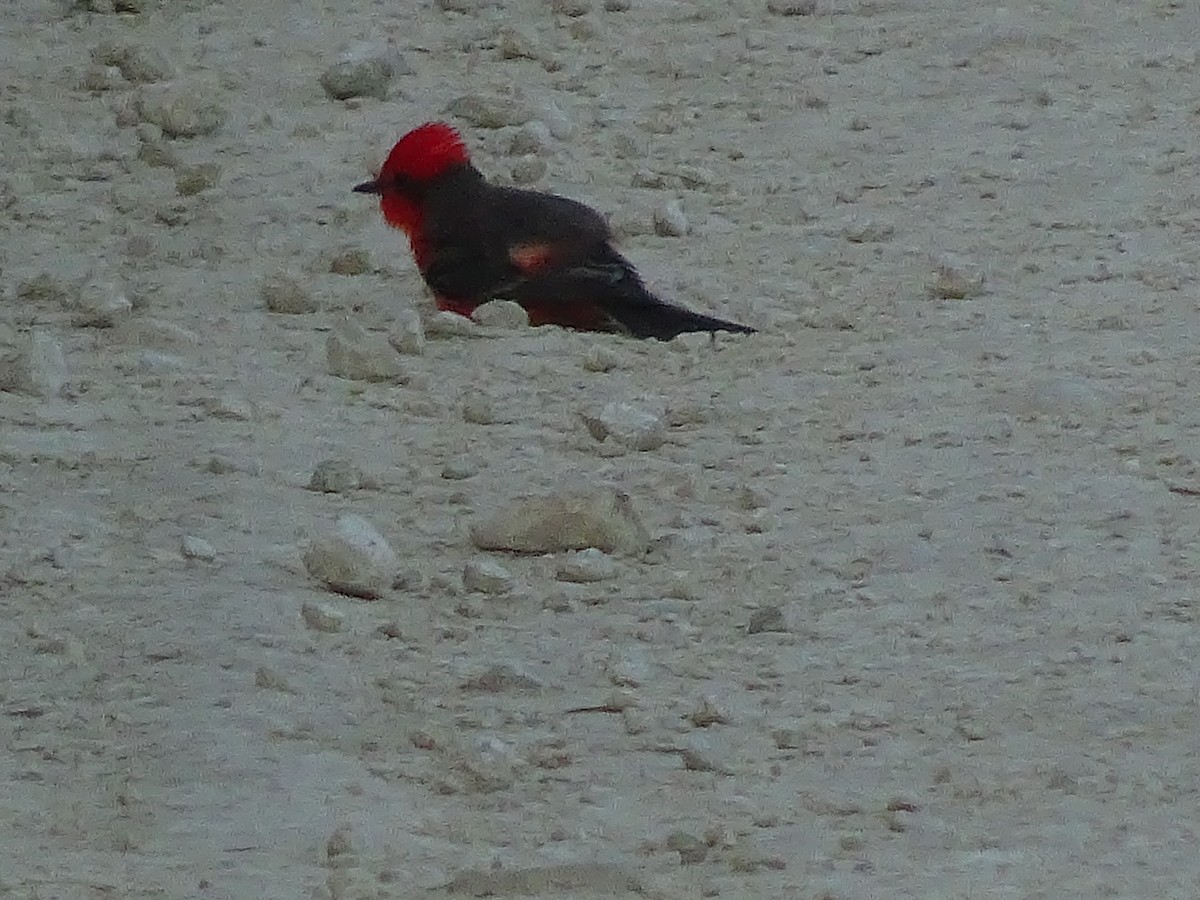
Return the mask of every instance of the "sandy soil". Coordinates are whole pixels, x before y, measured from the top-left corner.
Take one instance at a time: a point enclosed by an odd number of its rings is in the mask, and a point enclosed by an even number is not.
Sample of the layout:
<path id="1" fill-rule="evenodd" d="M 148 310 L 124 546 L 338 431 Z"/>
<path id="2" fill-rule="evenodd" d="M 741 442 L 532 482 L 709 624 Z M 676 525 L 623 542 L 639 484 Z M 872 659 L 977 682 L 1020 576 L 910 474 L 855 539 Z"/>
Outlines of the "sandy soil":
<path id="1" fill-rule="evenodd" d="M 1200 6 L 1175 2 L 987 4 L 819 0 L 815 15 L 778 15 L 759 2 L 504 3 L 182 2 L 115 16 L 24 0 L 1 11 L 0 347 L 19 352 L 33 329 L 64 351 L 66 384 L 46 390 L 0 392 L 0 734 L 3 738 L 1 895 L 19 897 L 343 898 L 495 895 L 783 898 L 1188 897 L 1197 885 L 1197 504 L 1197 58 Z M 345 317 L 380 335 L 425 298 L 400 237 L 351 189 L 399 134 L 467 94 L 554 126 L 537 184 L 594 203 L 621 225 L 625 251 L 664 295 L 762 328 L 753 338 L 659 344 L 533 328 L 428 340 L 407 385 L 357 383 L 328 374 L 326 336 Z M 559 557 L 487 554 L 472 547 L 467 525 L 513 498 L 582 485 L 624 489 L 657 542 L 648 558 L 615 557 L 604 581 L 562 582 Z M 331 594 L 304 571 L 303 548 L 347 511 L 374 522 L 403 560 L 395 588 L 373 602 Z M 614 401 L 671 409 L 667 443 L 626 453 L 590 436 L 579 415 Z M 215 132 L 160 141 L 135 77 L 156 78 L 226 113 Z M 386 99 L 333 101 L 318 80 L 344 49 L 400 54 Z M 459 121 L 487 174 L 538 171 L 508 151 L 516 126 L 490 130 Z M 259 291 L 279 271 L 297 277 L 321 309 L 305 316 L 268 313 Z M 364 487 L 336 494 L 307 489 L 314 467 L 332 458 L 363 469 Z M 465 589 L 464 565 L 499 562 L 513 583 L 495 595 Z M 691 232 L 656 236 L 653 214 L 678 199 Z M 106 280 L 125 290 L 134 308 L 84 313 Z M 343 617 L 341 632 L 316 630 L 300 613 L 306 602 Z"/>

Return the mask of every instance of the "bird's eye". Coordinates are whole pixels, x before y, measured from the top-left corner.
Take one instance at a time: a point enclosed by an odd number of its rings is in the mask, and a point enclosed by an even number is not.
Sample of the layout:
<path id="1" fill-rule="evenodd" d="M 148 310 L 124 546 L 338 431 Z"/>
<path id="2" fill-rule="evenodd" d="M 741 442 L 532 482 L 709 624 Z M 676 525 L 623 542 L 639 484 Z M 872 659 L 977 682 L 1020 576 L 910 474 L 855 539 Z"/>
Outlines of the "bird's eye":
<path id="1" fill-rule="evenodd" d="M 406 196 L 415 197 L 421 193 L 421 183 L 416 179 L 403 173 L 396 173 L 392 178 L 392 186 L 393 190 Z"/>

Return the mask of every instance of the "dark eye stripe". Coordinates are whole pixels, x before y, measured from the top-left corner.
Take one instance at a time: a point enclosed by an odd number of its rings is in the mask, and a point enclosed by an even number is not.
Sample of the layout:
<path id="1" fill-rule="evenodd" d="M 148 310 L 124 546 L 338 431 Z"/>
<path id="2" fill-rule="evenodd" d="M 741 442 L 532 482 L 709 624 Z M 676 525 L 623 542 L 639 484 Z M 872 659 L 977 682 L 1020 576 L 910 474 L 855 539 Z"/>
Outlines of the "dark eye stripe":
<path id="1" fill-rule="evenodd" d="M 391 177 L 391 185 L 394 190 L 407 196 L 414 197 L 420 197 L 425 191 L 425 184 L 420 180 L 401 173 L 397 173 Z"/>

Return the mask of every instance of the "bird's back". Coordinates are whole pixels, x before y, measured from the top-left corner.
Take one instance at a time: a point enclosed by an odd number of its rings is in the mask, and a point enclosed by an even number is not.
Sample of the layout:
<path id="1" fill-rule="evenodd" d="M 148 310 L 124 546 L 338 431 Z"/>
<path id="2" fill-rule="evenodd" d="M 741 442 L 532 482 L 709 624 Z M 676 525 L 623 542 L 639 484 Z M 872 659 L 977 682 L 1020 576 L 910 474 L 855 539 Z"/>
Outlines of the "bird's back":
<path id="1" fill-rule="evenodd" d="M 586 205 L 557 195 L 522 189 L 490 185 L 474 167 L 467 166 L 446 175 L 426 193 L 423 204 L 426 230 L 431 239 L 436 240 L 443 235 L 469 239 L 506 256 L 513 245 L 544 244 L 554 248 L 556 261 L 570 262 L 587 257 L 612 242 L 611 231 L 601 214 Z"/>

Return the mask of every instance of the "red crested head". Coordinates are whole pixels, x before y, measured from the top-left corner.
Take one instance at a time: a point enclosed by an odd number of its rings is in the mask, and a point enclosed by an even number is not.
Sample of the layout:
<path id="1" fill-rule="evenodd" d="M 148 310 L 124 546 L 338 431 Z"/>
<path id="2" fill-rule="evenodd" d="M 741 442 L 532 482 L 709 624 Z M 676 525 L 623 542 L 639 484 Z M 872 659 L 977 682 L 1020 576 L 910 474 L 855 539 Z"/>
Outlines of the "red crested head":
<path id="1" fill-rule="evenodd" d="M 469 154 L 460 134 L 451 126 L 442 122 L 429 122 L 406 133 L 394 146 L 375 180 L 356 186 L 355 191 L 379 195 L 381 210 L 388 223 L 402 230 L 409 236 L 419 266 L 424 255 L 421 200 L 428 183 L 459 167 L 470 164 Z"/>
<path id="2" fill-rule="evenodd" d="M 430 122 L 422 125 L 405 134 L 394 146 L 380 172 L 379 181 L 386 190 L 388 180 L 399 178 L 418 182 L 436 178 L 453 168 L 470 162 L 469 154 L 460 134 L 451 126 L 442 122 Z"/>

